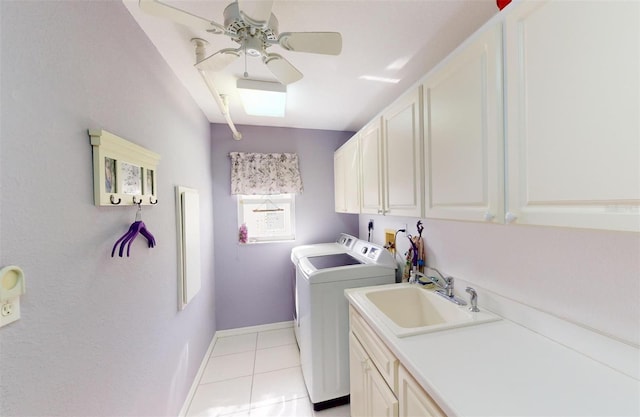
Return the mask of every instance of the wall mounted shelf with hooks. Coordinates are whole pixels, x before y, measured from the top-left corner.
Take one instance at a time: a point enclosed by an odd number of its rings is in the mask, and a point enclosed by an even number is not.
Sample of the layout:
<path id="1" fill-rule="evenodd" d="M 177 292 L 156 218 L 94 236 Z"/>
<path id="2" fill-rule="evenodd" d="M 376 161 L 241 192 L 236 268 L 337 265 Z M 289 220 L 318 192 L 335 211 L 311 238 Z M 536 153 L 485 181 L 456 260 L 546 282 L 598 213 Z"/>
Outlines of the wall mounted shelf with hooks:
<path id="1" fill-rule="evenodd" d="M 124 206 L 137 205 L 152 205 L 157 204 L 157 166 L 161 156 L 102 129 L 89 131 L 93 153 L 94 183 L 94 205 L 99 206 L 109 206 L 120 205 Z"/>

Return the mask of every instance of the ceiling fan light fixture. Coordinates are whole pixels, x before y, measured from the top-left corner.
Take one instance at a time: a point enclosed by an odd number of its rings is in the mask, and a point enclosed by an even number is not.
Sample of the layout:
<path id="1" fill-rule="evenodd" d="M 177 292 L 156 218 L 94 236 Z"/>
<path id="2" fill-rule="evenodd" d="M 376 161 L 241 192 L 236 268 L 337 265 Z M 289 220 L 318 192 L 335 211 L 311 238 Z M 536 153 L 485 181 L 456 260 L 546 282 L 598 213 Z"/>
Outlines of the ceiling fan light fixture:
<path id="1" fill-rule="evenodd" d="M 246 113 L 249 115 L 272 117 L 284 117 L 286 105 L 286 86 L 280 83 L 245 79 L 237 79 L 237 85 L 238 91 Z"/>

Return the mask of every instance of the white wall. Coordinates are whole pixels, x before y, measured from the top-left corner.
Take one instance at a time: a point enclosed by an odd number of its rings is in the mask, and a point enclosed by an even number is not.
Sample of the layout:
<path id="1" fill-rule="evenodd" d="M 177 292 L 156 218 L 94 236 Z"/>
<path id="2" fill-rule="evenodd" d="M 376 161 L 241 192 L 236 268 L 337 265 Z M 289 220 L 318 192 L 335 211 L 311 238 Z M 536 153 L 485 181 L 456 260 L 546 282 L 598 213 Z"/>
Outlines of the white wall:
<path id="1" fill-rule="evenodd" d="M 200 189 L 202 254 L 213 253 L 212 216 L 209 123 L 137 25 L 120 1 L 0 1 L 1 29 L 1 73 L 0 266 L 19 264 L 26 273 L 26 294 L 21 299 L 22 319 L 0 329 L 0 416 L 76 415 L 109 416 L 177 415 L 215 331 L 212 255 L 202 257 L 202 289 L 185 311 L 177 313 L 177 270 L 174 187 L 179 184 Z M 134 207 L 97 207 L 93 205 L 92 156 L 88 128 L 103 128 L 162 155 L 158 168 L 159 205 L 143 208 L 143 220 L 156 238 L 157 246 L 150 250 L 140 238 L 131 246 L 131 258 L 110 258 L 111 247 L 136 216 Z"/>
<path id="2" fill-rule="evenodd" d="M 436 267 L 445 274 L 468 281 L 475 285 L 634 345 L 640 346 L 640 235 L 633 233 L 512 225 L 498 225 L 440 220 L 422 219 L 424 227 L 423 237 L 427 247 L 427 265 Z M 374 219 L 373 242 L 384 243 L 384 228 L 397 230 L 407 223 L 409 234 L 417 235 L 415 218 L 360 215 L 359 236 L 366 239 L 368 219 Z M 398 247 L 403 255 L 409 247 L 408 240 L 399 232 Z M 465 298 L 464 287 L 455 291 Z"/>

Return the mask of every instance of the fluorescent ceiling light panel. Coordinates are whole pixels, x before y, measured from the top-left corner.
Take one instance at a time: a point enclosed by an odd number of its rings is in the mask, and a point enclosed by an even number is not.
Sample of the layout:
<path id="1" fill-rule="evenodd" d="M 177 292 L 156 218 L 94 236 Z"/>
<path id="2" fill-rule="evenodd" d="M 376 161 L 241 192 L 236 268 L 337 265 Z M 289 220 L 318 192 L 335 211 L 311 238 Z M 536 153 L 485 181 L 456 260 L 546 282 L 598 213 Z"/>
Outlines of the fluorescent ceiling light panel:
<path id="1" fill-rule="evenodd" d="M 409 62 L 410 58 L 411 57 L 403 57 L 405 58 L 400 58 L 394 61 L 385 68 L 388 70 L 397 70 L 401 69 Z"/>
<path id="2" fill-rule="evenodd" d="M 248 115 L 274 117 L 284 117 L 286 105 L 286 86 L 276 82 L 271 82 L 242 79 L 237 79 L 237 86 L 245 111 Z"/>
<path id="3" fill-rule="evenodd" d="M 397 84 L 400 80 L 400 79 L 375 76 L 365 75 L 363 75 L 358 78 L 365 80 L 380 82 Z"/>

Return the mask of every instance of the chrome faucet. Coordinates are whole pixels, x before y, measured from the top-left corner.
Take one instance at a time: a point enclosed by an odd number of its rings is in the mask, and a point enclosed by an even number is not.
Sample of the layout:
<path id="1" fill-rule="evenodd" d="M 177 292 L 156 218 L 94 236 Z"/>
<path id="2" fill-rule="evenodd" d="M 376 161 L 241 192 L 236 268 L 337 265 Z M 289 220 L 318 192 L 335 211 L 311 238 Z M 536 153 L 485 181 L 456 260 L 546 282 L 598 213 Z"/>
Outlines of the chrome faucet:
<path id="1" fill-rule="evenodd" d="M 440 277 L 426 275 L 426 277 L 432 280 L 440 289 L 436 290 L 436 294 L 440 295 L 445 298 L 459 305 L 463 306 L 467 304 L 464 300 L 454 295 L 454 278 L 450 276 L 446 277 L 438 270 L 436 268 L 425 266 L 425 268 L 436 272 Z M 419 275 L 425 276 L 423 273 Z"/>
<path id="2" fill-rule="evenodd" d="M 429 277 L 429 278 L 433 279 L 435 278 L 434 283 L 442 289 L 447 297 L 453 297 L 454 282 L 454 278 L 450 276 L 445 278 L 442 273 L 438 269 L 431 267 L 427 267 L 425 268 L 435 271 L 440 277 Z M 442 284 L 441 281 L 445 281 L 445 284 Z"/>

